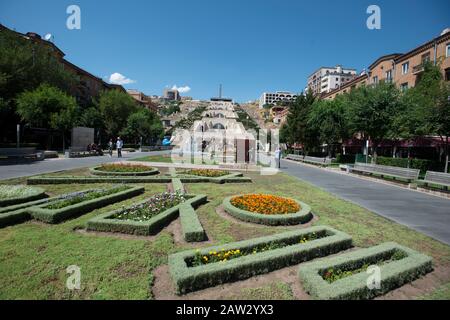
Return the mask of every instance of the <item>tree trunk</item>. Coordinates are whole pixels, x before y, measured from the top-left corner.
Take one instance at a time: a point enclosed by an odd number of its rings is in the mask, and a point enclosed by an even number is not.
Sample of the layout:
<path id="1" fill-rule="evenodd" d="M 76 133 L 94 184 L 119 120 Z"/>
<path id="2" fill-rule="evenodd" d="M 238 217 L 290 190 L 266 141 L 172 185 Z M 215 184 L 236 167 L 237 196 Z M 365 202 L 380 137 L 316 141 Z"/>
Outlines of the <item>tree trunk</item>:
<path id="1" fill-rule="evenodd" d="M 65 153 L 65 134 L 63 129 L 62 133 L 63 147 L 63 153 Z"/>
<path id="2" fill-rule="evenodd" d="M 445 163 L 444 172 L 447 173 L 448 173 L 449 154 L 449 138 L 450 137 L 446 136 L 445 147 Z"/>

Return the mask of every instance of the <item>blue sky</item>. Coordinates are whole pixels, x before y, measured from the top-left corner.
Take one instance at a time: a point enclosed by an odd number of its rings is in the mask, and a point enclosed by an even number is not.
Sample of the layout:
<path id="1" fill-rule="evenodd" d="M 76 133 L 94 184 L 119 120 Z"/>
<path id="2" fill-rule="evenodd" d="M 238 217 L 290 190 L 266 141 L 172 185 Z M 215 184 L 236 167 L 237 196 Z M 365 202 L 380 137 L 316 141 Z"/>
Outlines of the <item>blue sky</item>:
<path id="1" fill-rule="evenodd" d="M 100 77 L 109 78 L 112 73 L 119 73 L 136 82 L 124 86 L 128 88 L 135 88 L 147 94 L 160 94 L 166 86 L 190 87 L 190 91 L 185 94 L 200 99 L 207 99 L 217 94 L 219 83 L 223 84 L 223 94 L 241 102 L 257 99 L 263 91 L 284 90 L 299 92 L 305 87 L 307 76 L 320 66 L 332 66 L 339 64 L 360 70 L 368 66 L 380 55 L 395 52 L 405 52 L 436 36 L 445 28 L 450 26 L 450 2 L 446 0 L 391 0 L 387 1 L 365 0 L 318 1 L 284 0 L 173 0 L 82 1 L 48 0 L 33 1 L 14 0 L 0 0 L 0 23 L 21 32 L 33 31 L 42 35 L 52 32 L 56 45 L 66 53 L 66 59 Z M 81 30 L 70 30 L 66 28 L 66 8 L 73 3 L 81 8 Z M 369 30 L 366 26 L 367 15 L 366 10 L 371 3 L 381 7 L 381 30 Z"/>

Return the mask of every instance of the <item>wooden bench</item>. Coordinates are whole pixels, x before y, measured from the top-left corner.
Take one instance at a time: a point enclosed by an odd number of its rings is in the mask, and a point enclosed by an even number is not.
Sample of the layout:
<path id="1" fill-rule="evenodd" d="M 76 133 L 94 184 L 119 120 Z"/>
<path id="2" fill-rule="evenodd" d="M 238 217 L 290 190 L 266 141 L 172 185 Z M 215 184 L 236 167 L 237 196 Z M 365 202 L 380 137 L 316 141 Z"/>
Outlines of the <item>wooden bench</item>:
<path id="1" fill-rule="evenodd" d="M 287 154 L 286 158 L 291 160 L 304 162 L 307 163 L 322 165 L 324 166 L 329 165 L 332 163 L 332 159 L 327 157 L 326 158 L 316 157 L 307 156 L 291 154 Z"/>
<path id="2" fill-rule="evenodd" d="M 420 169 L 413 169 L 397 167 L 372 164 L 360 163 L 356 162 L 351 170 L 352 171 L 358 172 L 378 175 L 382 177 L 390 177 L 397 181 L 397 179 L 406 180 L 407 182 L 411 182 L 417 180 L 419 175 Z"/>
<path id="3" fill-rule="evenodd" d="M 36 148 L 31 147 L 27 147 L 25 148 L 0 148 L 0 160 L 7 162 L 14 161 L 14 162 L 23 161 L 30 161 L 43 160 L 44 158 L 44 153 L 39 151 L 36 151 Z"/>
<path id="4" fill-rule="evenodd" d="M 431 184 L 433 185 L 437 185 L 442 186 L 447 191 L 450 185 L 450 174 L 448 173 L 439 172 L 431 171 L 427 171 L 424 180 L 418 180 L 417 183 L 421 185 L 428 186 Z"/>

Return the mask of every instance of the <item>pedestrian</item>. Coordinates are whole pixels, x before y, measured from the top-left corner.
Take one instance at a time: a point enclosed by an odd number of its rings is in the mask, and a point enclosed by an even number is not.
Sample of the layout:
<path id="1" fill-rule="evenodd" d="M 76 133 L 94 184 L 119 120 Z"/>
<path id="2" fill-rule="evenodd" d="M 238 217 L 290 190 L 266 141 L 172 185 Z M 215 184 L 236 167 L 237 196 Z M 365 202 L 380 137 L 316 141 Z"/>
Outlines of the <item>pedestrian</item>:
<path id="1" fill-rule="evenodd" d="M 112 157 L 113 149 L 113 141 L 111 138 L 108 143 L 108 152 L 110 157 Z"/>
<path id="2" fill-rule="evenodd" d="M 122 152 L 123 142 L 119 136 L 117 139 L 116 145 L 118 156 L 118 158 L 121 158 L 122 156 Z"/>
<path id="3" fill-rule="evenodd" d="M 275 158 L 277 162 L 277 166 L 280 170 L 281 166 L 281 151 L 280 147 L 277 147 L 276 151 L 275 152 Z"/>

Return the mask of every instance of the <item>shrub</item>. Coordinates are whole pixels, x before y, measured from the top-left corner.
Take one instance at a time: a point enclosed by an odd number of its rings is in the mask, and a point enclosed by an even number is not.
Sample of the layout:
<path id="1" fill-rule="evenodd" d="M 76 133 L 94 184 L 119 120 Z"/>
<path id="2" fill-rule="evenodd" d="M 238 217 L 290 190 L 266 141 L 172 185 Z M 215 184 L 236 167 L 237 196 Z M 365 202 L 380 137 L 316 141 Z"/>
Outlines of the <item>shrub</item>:
<path id="1" fill-rule="evenodd" d="M 173 191 L 176 192 L 184 192 L 184 187 L 180 179 L 176 178 L 174 178 L 173 180 L 172 178 L 172 183 Z"/>
<path id="2" fill-rule="evenodd" d="M 131 164 L 113 163 L 111 164 L 105 164 L 90 169 L 90 172 L 95 175 L 116 176 L 141 176 L 154 175 L 160 172 L 156 169 L 148 166 L 136 164 Z"/>
<path id="3" fill-rule="evenodd" d="M 326 226 L 319 226 L 281 233 L 274 235 L 241 241 L 218 246 L 209 247 L 197 250 L 190 250 L 176 253 L 169 256 L 169 262 L 170 272 L 176 284 L 177 293 L 181 294 L 217 285 L 223 283 L 235 281 L 266 273 L 316 258 L 341 251 L 350 247 L 352 243 L 351 237 L 346 234 Z M 229 261 L 193 266 L 195 260 L 198 255 L 207 255 L 211 252 L 238 250 L 243 251 L 252 250 L 257 247 L 273 244 L 274 243 L 283 243 L 287 245 L 276 248 L 238 257 Z M 305 243 L 300 243 L 296 240 L 313 233 L 327 235 Z"/>
<path id="4" fill-rule="evenodd" d="M 131 207 L 118 209 L 98 216 L 88 221 L 87 226 L 88 230 L 107 232 L 115 232 L 138 235 L 152 235 L 157 233 L 171 222 L 178 217 L 180 207 L 187 205 L 199 205 L 206 202 L 206 196 L 202 195 L 185 195 L 187 201 L 167 209 L 153 216 L 149 219 L 144 221 L 137 221 L 118 219 L 113 218 L 125 210 L 127 210 Z M 137 206 L 146 202 L 149 200 L 145 200 L 137 204 Z"/>
<path id="5" fill-rule="evenodd" d="M 306 204 L 297 200 L 293 199 L 288 199 L 292 202 L 296 203 L 298 207 L 297 211 L 292 213 L 278 214 L 263 214 L 255 212 L 248 211 L 240 208 L 233 205 L 232 200 L 237 196 L 232 196 L 224 199 L 223 202 L 223 206 L 225 211 L 234 217 L 241 220 L 254 223 L 269 225 L 291 225 L 305 223 L 311 220 L 313 216 L 311 212 L 311 208 Z"/>
<path id="6" fill-rule="evenodd" d="M 429 160 L 419 159 L 412 159 L 408 160 L 407 158 L 399 158 L 381 157 L 377 157 L 376 164 L 383 165 L 399 167 L 407 168 L 409 163 L 409 168 L 414 169 L 419 169 L 422 174 L 426 173 L 426 171 L 431 170 L 438 171 L 442 169 L 442 165 L 438 162 Z"/>
<path id="7" fill-rule="evenodd" d="M 395 288 L 399 287 L 416 279 L 422 275 L 432 271 L 432 259 L 411 249 L 402 246 L 392 242 L 388 242 L 380 245 L 351 252 L 334 257 L 323 259 L 300 266 L 299 271 L 299 277 L 306 291 L 313 297 L 319 299 L 370 299 L 376 296 L 384 294 Z M 381 281 L 379 289 L 368 289 L 367 282 L 368 275 L 363 267 L 366 265 L 373 265 L 377 263 L 380 268 Z M 330 281 L 329 271 L 336 274 L 336 270 L 340 270 L 341 277 L 336 277 L 335 281 Z"/>
<path id="8" fill-rule="evenodd" d="M 335 163 L 344 164 L 356 163 L 355 162 L 355 155 L 349 154 L 344 155 L 339 153 L 336 156 L 336 158 Z"/>
<path id="9" fill-rule="evenodd" d="M 52 206 L 57 205 L 54 210 L 46 204 L 30 207 L 28 210 L 33 217 L 34 218 L 49 223 L 58 223 L 67 219 L 78 216 L 82 214 L 93 210 L 134 196 L 144 192 L 144 187 L 126 187 L 124 188 L 113 188 L 115 192 L 111 193 L 105 192 L 104 195 L 94 198 L 87 197 L 80 202 L 72 204 L 65 199 L 63 199 L 51 204 Z M 57 203 L 65 202 L 68 206 L 62 206 Z M 89 194 L 89 190 L 85 191 L 85 193 Z"/>
<path id="10" fill-rule="evenodd" d="M 10 206 L 16 204 L 35 200 L 46 197 L 45 191 L 41 188 L 36 187 L 32 187 L 24 185 L 0 185 L 0 207 Z"/>
<path id="11" fill-rule="evenodd" d="M 204 241 L 206 237 L 206 234 L 202 226 L 194 209 L 191 205 L 187 204 L 182 204 L 179 209 L 180 220 L 182 229 L 183 237 L 187 242 L 197 242 Z"/>

